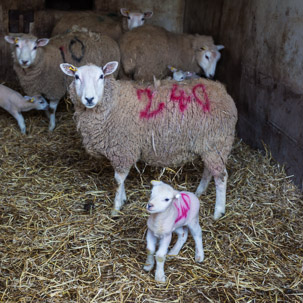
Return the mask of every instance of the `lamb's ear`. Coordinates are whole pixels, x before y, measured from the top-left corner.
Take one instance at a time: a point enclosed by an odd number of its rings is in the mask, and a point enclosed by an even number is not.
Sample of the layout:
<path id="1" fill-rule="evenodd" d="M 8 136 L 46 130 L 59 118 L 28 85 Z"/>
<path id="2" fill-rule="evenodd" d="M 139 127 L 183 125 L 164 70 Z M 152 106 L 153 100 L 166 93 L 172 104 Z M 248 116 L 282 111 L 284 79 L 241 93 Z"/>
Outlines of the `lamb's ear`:
<path id="1" fill-rule="evenodd" d="M 66 63 L 61 63 L 60 66 L 61 69 L 66 75 L 74 77 L 75 74 L 77 70 L 77 67 L 74 66 L 70 64 Z"/>
<path id="2" fill-rule="evenodd" d="M 9 43 L 12 44 L 18 43 L 15 41 L 18 41 L 18 38 L 17 37 L 9 36 L 8 35 L 3 38 Z"/>
<path id="3" fill-rule="evenodd" d="M 120 11 L 123 16 L 128 17 L 129 13 L 129 10 L 126 8 L 121 8 Z"/>
<path id="4" fill-rule="evenodd" d="M 217 50 L 219 51 L 225 48 L 224 45 L 216 45 Z"/>
<path id="5" fill-rule="evenodd" d="M 49 42 L 50 40 L 46 38 L 40 38 L 42 39 L 38 39 L 37 42 L 37 47 L 41 47 L 46 46 Z"/>
<path id="6" fill-rule="evenodd" d="M 151 18 L 153 14 L 153 12 L 151 11 L 146 11 L 148 12 L 144 12 L 144 18 L 147 19 Z"/>
<path id="7" fill-rule="evenodd" d="M 28 96 L 24 96 L 24 99 L 29 102 L 32 103 L 36 100 L 34 99 L 36 98 Z"/>
<path id="8" fill-rule="evenodd" d="M 103 68 L 104 75 L 106 76 L 111 74 L 115 72 L 118 66 L 118 62 L 116 61 L 111 61 L 113 62 L 108 62 Z"/>
<path id="9" fill-rule="evenodd" d="M 163 182 L 162 181 L 152 180 L 151 183 L 154 187 L 155 186 L 163 184 Z"/>

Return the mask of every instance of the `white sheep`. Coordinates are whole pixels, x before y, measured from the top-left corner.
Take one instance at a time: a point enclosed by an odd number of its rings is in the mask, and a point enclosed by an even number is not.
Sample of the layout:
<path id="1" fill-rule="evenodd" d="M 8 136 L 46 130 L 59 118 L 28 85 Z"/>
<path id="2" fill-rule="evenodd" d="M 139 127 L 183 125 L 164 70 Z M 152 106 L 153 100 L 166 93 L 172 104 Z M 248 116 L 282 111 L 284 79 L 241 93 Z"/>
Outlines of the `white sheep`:
<path id="1" fill-rule="evenodd" d="M 135 80 L 152 81 L 154 75 L 158 79 L 162 79 L 168 76 L 167 65 L 176 66 L 182 70 L 189 70 L 199 74 L 202 70 L 207 78 L 214 78 L 217 63 L 221 56 L 219 51 L 225 47 L 222 45 L 215 45 L 212 36 L 184 34 L 170 32 L 161 27 L 149 25 L 143 25 L 125 33 L 121 38 L 119 42 L 121 55 L 121 65 L 126 76 Z"/>
<path id="2" fill-rule="evenodd" d="M 179 166 L 200 156 L 204 163 L 204 172 L 196 193 L 199 197 L 205 191 L 210 180 L 214 176 L 216 188 L 216 201 L 214 218 L 218 219 L 224 214 L 225 210 L 227 175 L 226 163 L 232 147 L 237 119 L 237 110 L 233 101 L 222 84 L 203 78 L 177 82 L 162 80 L 160 86 L 155 88 L 143 83 L 118 80 L 108 76 L 117 69 L 118 62 L 109 62 L 103 68 L 95 65 L 87 65 L 78 68 L 70 64 L 60 64 L 61 69 L 64 73 L 75 78 L 69 88 L 69 93 L 74 105 L 75 112 L 74 116 L 78 129 L 82 136 L 84 147 L 89 154 L 97 158 L 105 156 L 110 160 L 115 172 L 115 178 L 118 184 L 114 205 L 113 215 L 117 214 L 126 199 L 124 182 L 131 168 L 139 159 L 150 165 L 163 167 L 170 166 Z"/>
<path id="3" fill-rule="evenodd" d="M 168 255 L 177 255 L 187 239 L 189 229 L 195 241 L 195 258 L 196 262 L 202 262 L 204 259 L 204 253 L 202 239 L 202 231 L 199 222 L 199 210 L 200 204 L 199 200 L 193 193 L 184 191 L 180 192 L 174 189 L 170 186 L 160 181 L 151 181 L 153 186 L 150 199 L 147 205 L 147 210 L 150 214 L 147 223 L 148 229 L 146 237 L 147 243 L 147 259 L 143 270 L 149 271 L 153 269 L 154 263 L 154 254 L 156 250 L 156 246 L 159 239 L 159 246 L 156 255 L 156 263 L 155 280 L 161 282 L 165 282 L 164 265 L 167 252 L 172 236 L 172 231 L 178 235 L 177 241 L 173 247 L 168 253 Z"/>
<path id="4" fill-rule="evenodd" d="M 183 81 L 185 80 L 198 78 L 201 77 L 194 72 L 179 70 L 177 68 L 170 66 L 168 66 L 168 68 L 173 74 L 173 79 L 177 81 Z"/>
<path id="5" fill-rule="evenodd" d="M 44 38 L 39 39 L 32 35 L 5 36 L 5 40 L 14 46 L 13 54 L 14 62 L 14 69 L 17 75 L 21 85 L 26 94 L 31 95 L 42 95 L 50 101 L 49 128 L 51 132 L 55 127 L 55 115 L 58 104 L 60 100 L 65 94 L 68 86 L 71 82 L 69 78 L 64 76 L 60 70 L 59 64 L 63 62 L 68 62 L 79 65 L 90 63 L 103 64 L 112 60 L 120 61 L 120 53 L 118 45 L 114 40 L 107 36 L 86 31 L 75 31 L 64 35 L 60 35 L 50 38 L 52 39 Z"/>
<path id="6" fill-rule="evenodd" d="M 146 19 L 150 19 L 152 17 L 153 13 L 152 11 L 148 11 L 141 13 L 143 12 L 132 11 L 126 8 L 121 8 L 120 11 L 122 15 L 123 16 L 127 18 L 127 24 L 128 30 L 131 30 L 135 28 L 143 25 Z"/>
<path id="7" fill-rule="evenodd" d="M 40 110 L 48 110 L 48 104 L 46 100 L 41 96 L 32 96 L 34 97 L 24 96 L 24 97 L 16 91 L 1 84 L 0 85 L 0 107 L 4 109 L 10 113 L 17 121 L 23 135 L 26 133 L 26 127 L 23 116 L 21 112 L 29 111 L 33 109 Z"/>

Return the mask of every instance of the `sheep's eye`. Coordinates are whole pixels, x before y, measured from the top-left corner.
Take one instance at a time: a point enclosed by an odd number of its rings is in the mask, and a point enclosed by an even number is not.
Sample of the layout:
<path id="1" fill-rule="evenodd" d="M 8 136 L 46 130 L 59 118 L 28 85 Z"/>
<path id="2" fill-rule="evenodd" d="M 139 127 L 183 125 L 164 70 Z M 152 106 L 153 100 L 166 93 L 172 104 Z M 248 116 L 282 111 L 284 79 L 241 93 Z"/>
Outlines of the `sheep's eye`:
<path id="1" fill-rule="evenodd" d="M 166 198 L 165 201 L 167 202 L 171 199 L 168 198 Z"/>
<path id="2" fill-rule="evenodd" d="M 20 46 L 18 45 L 17 43 L 15 46 L 16 48 Z"/>
<path id="3" fill-rule="evenodd" d="M 37 46 L 34 46 L 33 50 L 36 50 L 37 48 Z"/>
<path id="4" fill-rule="evenodd" d="M 146 18 L 142 18 L 141 21 L 144 21 L 145 19 Z"/>
<path id="5" fill-rule="evenodd" d="M 75 75 L 75 79 L 78 80 L 79 78 L 79 76 L 77 75 Z"/>
<path id="6" fill-rule="evenodd" d="M 103 79 L 104 77 L 104 75 L 102 73 L 99 78 L 99 79 Z"/>
<path id="7" fill-rule="evenodd" d="M 208 60 L 209 60 L 209 56 L 207 55 L 204 57 Z"/>
<path id="8" fill-rule="evenodd" d="M 127 19 L 131 19 L 129 15 L 127 18 Z"/>

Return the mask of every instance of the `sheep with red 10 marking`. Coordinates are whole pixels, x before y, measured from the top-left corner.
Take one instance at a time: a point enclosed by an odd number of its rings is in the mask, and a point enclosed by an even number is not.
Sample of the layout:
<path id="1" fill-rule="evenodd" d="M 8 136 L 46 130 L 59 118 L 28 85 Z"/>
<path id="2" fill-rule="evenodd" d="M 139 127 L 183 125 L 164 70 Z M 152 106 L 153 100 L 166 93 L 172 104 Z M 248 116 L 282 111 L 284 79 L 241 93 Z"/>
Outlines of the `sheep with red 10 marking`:
<path id="1" fill-rule="evenodd" d="M 195 194 L 199 196 L 205 191 L 213 175 L 216 187 L 216 201 L 214 219 L 220 218 L 225 212 L 226 191 L 227 179 L 226 162 L 233 144 L 237 119 L 237 110 L 232 99 L 221 83 L 205 79 L 195 79 L 176 83 L 172 81 L 161 81 L 160 85 L 156 87 L 130 81 L 116 80 L 110 76 L 117 68 L 118 62 L 109 62 L 103 68 L 93 65 L 87 65 L 78 68 L 69 64 L 60 64 L 62 71 L 75 78 L 68 89 L 75 108 L 75 120 L 82 137 L 84 147 L 89 154 L 97 158 L 104 155 L 110 160 L 115 172 L 115 178 L 118 184 L 114 205 L 113 215 L 117 214 L 126 199 L 124 182 L 131 168 L 139 159 L 150 165 L 163 167 L 168 166 L 179 166 L 200 156 L 205 166 L 202 178 Z"/>

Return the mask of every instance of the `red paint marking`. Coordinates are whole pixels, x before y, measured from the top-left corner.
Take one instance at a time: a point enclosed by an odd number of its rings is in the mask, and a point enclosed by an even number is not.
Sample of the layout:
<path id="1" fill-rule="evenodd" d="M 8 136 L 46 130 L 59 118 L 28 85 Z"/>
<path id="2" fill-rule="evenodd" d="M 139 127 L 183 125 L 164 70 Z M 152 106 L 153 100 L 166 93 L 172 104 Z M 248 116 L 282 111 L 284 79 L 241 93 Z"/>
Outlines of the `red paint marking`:
<path id="1" fill-rule="evenodd" d="M 153 99 L 153 94 L 150 89 L 146 88 L 147 89 L 137 89 L 137 96 L 138 100 L 141 100 L 141 97 L 143 93 L 147 95 L 148 100 L 149 100 L 144 110 L 140 112 L 140 118 L 144 118 L 149 119 L 154 117 L 161 113 L 162 111 L 165 107 L 165 103 L 163 102 L 159 103 L 158 108 L 153 111 L 150 111 Z"/>
<path id="2" fill-rule="evenodd" d="M 176 201 L 174 204 L 177 209 L 178 213 L 178 215 L 175 221 L 175 223 L 176 223 L 182 219 L 187 217 L 188 212 L 190 208 L 190 198 L 188 194 L 181 193 L 181 196 L 182 200 L 180 202 L 180 208 L 178 207 Z"/>
<path id="3" fill-rule="evenodd" d="M 204 85 L 201 83 L 196 85 L 195 85 L 192 90 L 192 94 L 193 94 L 195 98 L 198 103 L 202 108 L 204 112 L 209 112 L 210 110 L 210 103 L 209 98 Z M 197 96 L 196 91 L 199 88 L 201 88 L 203 93 L 204 99 L 205 102 L 204 102 Z"/>
<path id="4" fill-rule="evenodd" d="M 179 91 L 179 95 L 176 95 L 176 91 L 178 90 L 178 85 L 176 84 L 174 84 L 172 89 L 171 91 L 170 100 L 174 102 L 178 102 L 179 104 L 179 108 L 182 113 L 186 110 L 187 106 L 187 104 L 191 102 L 191 96 L 186 96 L 184 90 L 180 89 Z"/>

